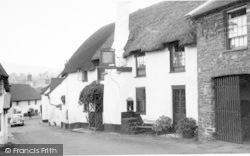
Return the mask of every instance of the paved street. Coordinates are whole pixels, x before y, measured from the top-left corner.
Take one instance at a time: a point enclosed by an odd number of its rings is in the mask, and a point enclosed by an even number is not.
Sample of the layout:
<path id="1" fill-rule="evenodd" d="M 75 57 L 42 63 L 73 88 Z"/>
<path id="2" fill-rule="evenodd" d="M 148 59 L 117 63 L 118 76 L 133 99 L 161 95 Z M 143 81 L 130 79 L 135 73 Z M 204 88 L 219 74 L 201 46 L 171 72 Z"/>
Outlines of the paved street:
<path id="1" fill-rule="evenodd" d="M 64 148 L 64 155 L 73 155 L 108 154 L 164 154 L 205 153 L 250 153 L 250 146 L 227 143 L 218 141 L 214 142 L 202 143 L 185 139 L 174 139 L 159 137 L 148 135 L 123 135 L 114 133 L 85 131 L 85 133 L 79 133 L 66 130 L 56 127 L 50 127 L 46 124 L 40 123 L 41 119 L 26 119 L 24 127 L 21 126 L 9 128 L 13 136 L 9 140 L 14 143 L 31 144 L 63 144 Z"/>

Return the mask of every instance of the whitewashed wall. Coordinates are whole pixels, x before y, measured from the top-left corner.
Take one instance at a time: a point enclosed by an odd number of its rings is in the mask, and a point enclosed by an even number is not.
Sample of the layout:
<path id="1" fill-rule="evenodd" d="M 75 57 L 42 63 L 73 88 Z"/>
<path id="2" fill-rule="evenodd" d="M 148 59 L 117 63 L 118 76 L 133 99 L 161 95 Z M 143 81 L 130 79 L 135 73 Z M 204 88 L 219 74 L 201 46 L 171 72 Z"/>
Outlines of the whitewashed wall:
<path id="1" fill-rule="evenodd" d="M 61 96 L 64 95 L 66 96 L 66 103 L 62 110 L 61 111 L 57 108 L 54 106 L 49 105 L 49 119 L 51 123 L 55 122 L 56 123 L 60 123 L 61 121 L 69 124 L 76 123 L 87 123 L 87 118 L 86 120 L 87 113 L 83 111 L 83 105 L 79 105 L 78 100 L 79 102 L 79 97 L 80 93 L 86 85 L 88 85 L 92 82 L 96 80 L 97 80 L 97 70 L 93 70 L 95 71 L 88 71 L 88 80 L 87 82 L 83 82 L 78 78 L 78 74 L 77 72 L 68 74 L 68 75 L 65 80 L 50 93 L 50 102 L 53 104 L 61 104 Z M 66 120 L 66 116 L 65 111 L 68 110 L 68 120 Z"/>
<path id="2" fill-rule="evenodd" d="M 17 107 L 16 102 L 12 102 L 12 106 L 10 110 L 9 109 L 9 113 L 11 116 L 14 112 L 14 109 L 16 109 L 16 111 L 21 111 L 22 114 L 27 113 L 31 107 L 32 108 L 35 110 L 38 110 L 39 115 L 40 114 L 40 110 L 41 100 L 36 100 L 37 102 L 37 104 L 35 104 L 35 100 L 30 100 L 30 105 L 28 105 L 28 101 L 19 101 L 19 103 Z"/>
<path id="3" fill-rule="evenodd" d="M 1 123 L 0 127 L 1 125 L 0 134 L 0 144 L 3 144 L 7 142 L 8 136 L 8 124 L 7 120 L 8 118 L 8 114 L 4 114 L 3 109 L 4 99 L 4 94 L 5 94 L 7 93 L 5 91 L 3 95 L 2 93 L 2 95 L 0 95 L 0 125 Z"/>
<path id="4" fill-rule="evenodd" d="M 88 71 L 88 80 L 87 82 L 83 82 L 78 79 L 78 74 L 77 72 L 73 73 L 70 73 L 65 81 L 66 83 L 66 102 L 68 110 L 69 123 L 75 123 L 79 122 L 83 123 L 87 123 L 87 118 L 86 120 L 87 113 L 83 112 L 83 105 L 79 105 L 78 100 L 79 102 L 79 97 L 80 93 L 86 85 L 88 85 L 92 82 L 96 80 L 97 80 L 97 70 L 93 70 L 95 71 Z"/>
<path id="5" fill-rule="evenodd" d="M 133 67 L 132 73 L 117 73 L 116 70 L 105 70 L 109 74 L 105 76 L 104 87 L 104 111 L 103 118 L 105 124 L 121 124 L 121 112 L 126 112 L 126 100 L 129 96 L 134 99 L 134 107 L 136 107 L 135 88 L 138 87 L 145 87 L 146 91 L 146 115 L 142 115 L 142 118 L 155 119 L 163 115 L 168 116 L 172 118 L 173 114 L 172 110 L 172 85 L 186 85 L 186 102 L 187 116 L 192 117 L 197 120 L 198 118 L 198 110 L 197 73 L 197 52 L 196 48 L 192 47 L 185 47 L 186 63 L 186 72 L 180 73 L 170 73 L 170 55 L 167 49 L 160 51 L 154 52 L 150 52 L 146 53 L 145 57 L 146 65 L 146 77 L 135 78 L 136 74 L 135 64 L 135 60 L 134 56 L 131 56 L 126 59 L 128 67 Z"/>
<path id="6" fill-rule="evenodd" d="M 46 96 L 44 95 L 48 92 L 47 91 L 41 96 L 42 102 L 41 100 L 42 108 L 42 120 L 48 120 L 49 118 L 48 107 L 49 103 L 48 96 Z"/>

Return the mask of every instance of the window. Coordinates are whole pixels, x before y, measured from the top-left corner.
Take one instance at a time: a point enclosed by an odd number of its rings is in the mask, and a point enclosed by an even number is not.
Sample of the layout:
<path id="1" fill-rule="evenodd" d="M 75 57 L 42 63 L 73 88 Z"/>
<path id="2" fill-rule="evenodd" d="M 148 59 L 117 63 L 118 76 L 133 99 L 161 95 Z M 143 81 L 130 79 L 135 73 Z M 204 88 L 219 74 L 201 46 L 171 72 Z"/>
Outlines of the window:
<path id="1" fill-rule="evenodd" d="M 19 104 L 19 101 L 16 101 L 16 106 L 20 105 Z"/>
<path id="2" fill-rule="evenodd" d="M 105 69 L 98 69 L 97 72 L 98 76 L 97 74 L 98 78 L 98 80 L 102 81 L 103 79 L 104 81 L 104 75 Z"/>
<path id="3" fill-rule="evenodd" d="M 78 69 L 78 80 L 82 81 L 83 82 L 89 81 L 88 80 L 88 72 L 84 70 Z"/>
<path id="4" fill-rule="evenodd" d="M 87 112 L 89 111 L 89 104 L 83 104 L 83 108 L 84 110 L 82 111 Z"/>
<path id="5" fill-rule="evenodd" d="M 4 93 L 4 84 L 3 80 L 0 80 L 0 95 Z"/>
<path id="6" fill-rule="evenodd" d="M 228 48 L 231 49 L 248 46 L 247 45 L 247 22 L 246 7 L 242 7 L 235 10 L 228 11 Z"/>
<path id="7" fill-rule="evenodd" d="M 173 87 L 173 100 L 175 113 L 179 113 L 186 114 L 186 110 L 185 97 L 185 88 L 184 86 L 182 87 Z"/>
<path id="8" fill-rule="evenodd" d="M 13 109 L 13 114 L 16 114 L 16 109 Z"/>
<path id="9" fill-rule="evenodd" d="M 37 100 L 35 100 L 35 106 L 37 104 Z"/>
<path id="10" fill-rule="evenodd" d="M 30 105 L 30 101 L 28 101 L 28 105 Z"/>
<path id="11" fill-rule="evenodd" d="M 135 55 L 136 61 L 136 76 L 139 77 L 146 76 L 146 65 L 145 58 L 145 54 L 141 54 L 139 55 Z"/>
<path id="12" fill-rule="evenodd" d="M 172 45 L 170 49 L 170 60 L 171 58 L 170 63 L 171 63 L 170 66 L 171 67 L 170 71 L 173 72 L 184 72 L 185 70 L 185 48 L 178 45 L 180 44 L 176 43 Z"/>
<path id="13" fill-rule="evenodd" d="M 139 113 L 146 114 L 146 100 L 145 87 L 141 87 L 143 88 L 136 88 L 136 100 L 137 112 Z"/>

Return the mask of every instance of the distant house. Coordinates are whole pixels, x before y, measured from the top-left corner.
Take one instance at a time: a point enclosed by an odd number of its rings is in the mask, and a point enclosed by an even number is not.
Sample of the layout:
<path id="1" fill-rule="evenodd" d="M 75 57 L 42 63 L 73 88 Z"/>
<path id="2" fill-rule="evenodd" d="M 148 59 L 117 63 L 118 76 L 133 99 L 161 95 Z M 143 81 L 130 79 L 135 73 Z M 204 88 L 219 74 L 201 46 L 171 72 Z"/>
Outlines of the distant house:
<path id="1" fill-rule="evenodd" d="M 8 75 L 0 63 L 0 144 L 3 144 L 7 142 L 8 136 L 8 131 L 7 112 L 10 107 L 11 107 L 10 98 L 10 93 L 9 95 L 10 90 L 8 80 Z"/>
<path id="2" fill-rule="evenodd" d="M 9 112 L 11 114 L 21 113 L 25 115 L 30 111 L 32 111 L 34 115 L 38 115 L 40 114 L 41 106 L 41 97 L 39 93 L 33 88 L 30 85 L 26 84 L 11 84 L 11 98 L 12 106 Z"/>

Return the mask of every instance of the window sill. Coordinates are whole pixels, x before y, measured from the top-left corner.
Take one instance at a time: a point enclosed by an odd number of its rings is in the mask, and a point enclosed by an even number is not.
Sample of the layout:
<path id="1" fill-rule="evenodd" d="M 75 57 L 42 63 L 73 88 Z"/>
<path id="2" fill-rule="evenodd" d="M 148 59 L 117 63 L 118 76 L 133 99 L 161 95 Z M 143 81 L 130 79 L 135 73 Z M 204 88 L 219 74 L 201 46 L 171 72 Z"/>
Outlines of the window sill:
<path id="1" fill-rule="evenodd" d="M 133 78 L 145 78 L 147 76 L 145 75 L 143 76 L 136 76 Z"/>
<path id="2" fill-rule="evenodd" d="M 227 53 L 239 51 L 247 50 L 249 48 L 246 46 L 244 47 L 242 47 L 233 49 L 229 49 L 222 52 L 223 53 Z"/>
<path id="3" fill-rule="evenodd" d="M 172 74 L 177 73 L 183 73 L 187 71 L 184 70 L 182 71 L 171 71 L 168 73 Z"/>

